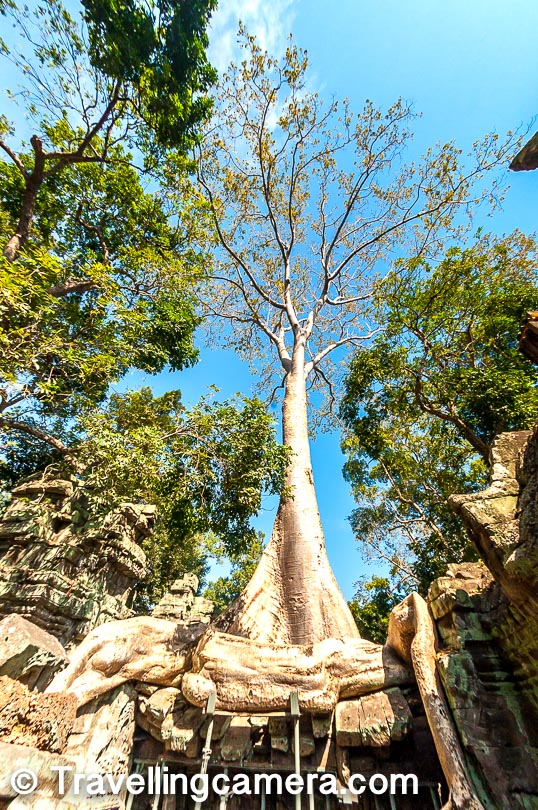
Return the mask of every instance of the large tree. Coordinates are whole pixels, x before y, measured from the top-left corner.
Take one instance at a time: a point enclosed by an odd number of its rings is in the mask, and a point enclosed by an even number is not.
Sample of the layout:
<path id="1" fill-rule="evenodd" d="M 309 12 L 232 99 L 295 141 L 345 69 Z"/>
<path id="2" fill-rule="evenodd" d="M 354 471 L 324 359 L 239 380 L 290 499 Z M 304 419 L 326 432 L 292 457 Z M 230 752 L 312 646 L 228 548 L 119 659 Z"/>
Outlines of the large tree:
<path id="1" fill-rule="evenodd" d="M 41 187 L 74 165 L 111 163 L 118 160 L 117 143 L 142 150 L 147 166 L 167 149 L 176 148 L 184 151 L 195 142 L 199 125 L 209 114 L 211 103 L 206 93 L 217 77 L 204 55 L 207 42 L 206 27 L 217 0 L 174 0 L 145 5 L 129 0 L 114 4 L 103 0 L 85 0 L 83 17 L 72 17 L 59 0 L 19 8 L 14 1 L 0 3 L 0 11 L 14 22 L 18 39 L 11 43 L 0 42 L 2 56 L 16 66 L 15 76 L 24 76 L 22 88 L 10 88 L 13 96 L 22 98 L 25 112 L 33 132 L 30 138 L 31 152 L 20 152 L 18 143 L 12 144 L 9 139 L 16 133 L 4 115 L 0 120 L 0 147 L 20 173 L 21 192 L 17 220 L 2 252 L 12 262 L 30 237 Z M 55 295 L 88 288 L 93 279 L 67 279 L 62 286 L 56 284 Z"/>
<path id="2" fill-rule="evenodd" d="M 159 159 L 173 151 L 184 182 L 188 182 L 185 150 L 194 144 L 200 123 L 208 117 L 211 104 L 206 92 L 216 77 L 205 56 L 207 20 L 216 2 L 208 0 L 192 3 L 179 0 L 154 4 L 87 2 L 74 17 L 57 1 L 20 8 L 13 2 L 2 4 L 2 11 L 14 24 L 9 43 L 2 43 L 3 64 L 15 63 L 12 93 L 20 80 L 23 86 L 17 94 L 32 134 L 28 145 L 20 119 L 16 128 L 0 118 L 0 148 L 6 160 L 0 163 L 0 241 L 4 247 L 0 267 L 0 429 L 9 442 L 17 431 L 37 440 L 55 452 L 68 455 L 70 423 L 82 410 L 104 400 L 108 387 L 131 367 L 154 373 L 168 366 L 179 370 L 195 361 L 197 354 L 191 339 L 197 322 L 191 291 L 205 258 L 191 249 L 192 238 L 176 210 L 173 220 L 159 181 Z"/>
<path id="3" fill-rule="evenodd" d="M 346 473 L 358 504 L 352 515 L 352 524 L 359 543 L 390 562 L 395 576 L 425 593 L 433 578 L 442 574 L 449 562 L 464 562 L 475 555 L 464 529 L 447 504 L 453 493 L 475 491 L 486 485 L 491 443 L 499 432 L 531 428 L 538 415 L 538 376 L 532 363 L 517 349 L 518 332 L 526 312 L 538 306 L 538 264 L 535 240 L 516 232 L 502 239 L 483 234 L 465 247 L 451 247 L 437 265 L 424 260 L 403 262 L 377 286 L 372 303 L 372 317 L 385 327 L 371 345 L 353 358 L 345 383 L 341 412 L 348 428 L 343 447 L 347 454 Z"/>
<path id="4" fill-rule="evenodd" d="M 460 151 L 451 143 L 431 150 L 416 164 L 404 164 L 402 157 L 413 113 L 401 100 L 383 112 L 368 102 L 357 116 L 347 102 L 325 104 L 307 89 L 306 56 L 290 43 L 281 63 L 260 50 L 254 38 L 244 34 L 245 61 L 232 67 L 221 83 L 215 116 L 198 149 L 199 182 L 215 234 L 217 268 L 205 299 L 205 312 L 229 323 L 234 346 L 255 364 L 267 346 L 272 349 L 263 382 L 280 373 L 284 390 L 282 406 L 283 442 L 294 454 L 286 475 L 286 490 L 279 505 L 272 538 L 248 587 L 220 622 L 233 633 L 276 643 L 312 643 L 328 637 L 356 636 L 357 629 L 329 566 L 317 504 L 310 457 L 307 415 L 307 388 L 327 385 L 329 402 L 333 394 L 331 374 L 340 351 L 366 343 L 374 332 L 363 310 L 374 280 L 392 260 L 402 255 L 418 257 L 437 254 L 447 230 L 463 235 L 468 224 L 468 210 L 483 198 L 496 195 L 491 183 L 485 192 L 479 184 L 485 173 L 503 159 L 511 147 L 492 136 L 475 146 L 469 161 L 461 161 Z"/>

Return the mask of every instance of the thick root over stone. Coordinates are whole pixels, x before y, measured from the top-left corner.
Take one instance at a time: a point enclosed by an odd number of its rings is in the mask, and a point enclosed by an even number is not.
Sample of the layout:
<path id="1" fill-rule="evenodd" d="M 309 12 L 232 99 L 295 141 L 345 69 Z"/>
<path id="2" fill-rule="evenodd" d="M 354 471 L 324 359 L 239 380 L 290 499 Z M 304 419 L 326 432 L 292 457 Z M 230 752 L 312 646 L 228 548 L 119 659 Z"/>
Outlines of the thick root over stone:
<path id="1" fill-rule="evenodd" d="M 313 713 L 331 712 L 340 698 L 357 696 L 400 684 L 413 682 L 412 672 L 389 648 L 361 639 L 330 639 L 311 645 L 300 645 L 280 647 L 260 644 L 243 638 L 211 630 L 201 638 L 193 655 L 192 668 L 183 678 L 181 689 L 187 700 L 195 705 L 203 706 L 212 690 L 216 691 L 218 708 L 230 711 L 261 712 L 283 710 L 289 707 L 290 691 L 298 691 L 301 707 Z"/>
<path id="2" fill-rule="evenodd" d="M 166 686 L 178 686 L 186 669 L 191 665 L 190 642 L 182 639 L 181 630 L 174 622 L 150 617 L 135 617 L 101 625 L 89 634 L 71 656 L 71 661 L 68 667 L 57 675 L 49 686 L 47 692 L 69 692 L 76 696 L 79 708 L 91 700 L 130 680 L 144 680 L 149 683 Z"/>
<path id="3" fill-rule="evenodd" d="M 416 593 L 412 593 L 392 611 L 389 622 L 389 630 L 387 644 L 404 660 L 412 664 L 415 676 L 437 752 L 450 792 L 450 799 L 441 810 L 484 810 L 483 806 L 475 795 L 462 750 L 453 723 L 436 666 L 437 653 L 435 633 L 433 622 L 424 599 Z"/>
<path id="4" fill-rule="evenodd" d="M 153 684 L 180 687 L 187 700 L 197 706 L 204 706 L 210 691 L 217 690 L 217 708 L 233 711 L 262 712 L 287 709 L 291 691 L 298 691 L 301 704 L 314 713 L 331 712 L 340 698 L 356 696 L 413 680 L 412 671 L 388 648 L 360 639 L 330 639 L 311 645 L 279 646 L 265 645 L 210 629 L 201 638 L 194 653 L 182 640 L 174 623 L 149 617 L 137 617 L 104 625 L 90 633 L 74 653 L 70 665 L 56 677 L 47 692 L 69 692 L 75 695 L 79 706 L 129 680 L 138 680 Z"/>

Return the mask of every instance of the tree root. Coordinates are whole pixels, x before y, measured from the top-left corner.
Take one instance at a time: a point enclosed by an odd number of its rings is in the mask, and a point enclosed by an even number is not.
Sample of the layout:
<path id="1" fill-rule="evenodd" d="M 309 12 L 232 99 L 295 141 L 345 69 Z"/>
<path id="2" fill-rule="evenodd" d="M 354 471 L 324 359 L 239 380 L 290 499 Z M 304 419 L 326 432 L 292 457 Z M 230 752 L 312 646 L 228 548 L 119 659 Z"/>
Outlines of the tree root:
<path id="1" fill-rule="evenodd" d="M 79 706 L 129 680 L 139 680 L 152 684 L 179 687 L 187 700 L 197 706 L 204 706 L 211 691 L 216 690 L 218 708 L 229 711 L 262 712 L 284 710 L 289 706 L 290 691 L 298 691 L 301 707 L 315 714 L 332 712 L 339 699 L 355 697 L 412 681 L 414 672 L 436 748 L 450 791 L 450 799 L 442 810 L 483 810 L 483 806 L 474 795 L 461 746 L 454 728 L 436 667 L 436 647 L 434 626 L 425 601 L 414 592 L 394 609 L 390 618 L 387 644 L 383 646 L 355 638 L 329 638 L 311 645 L 280 645 L 262 643 L 209 628 L 198 641 L 195 650 L 173 622 L 147 617 L 137 617 L 104 625 L 91 632 L 73 654 L 70 665 L 54 679 L 47 692 L 68 692 L 75 695 Z"/>
<path id="2" fill-rule="evenodd" d="M 437 752 L 450 792 L 450 798 L 441 810 L 484 810 L 483 806 L 475 795 L 459 740 L 454 727 L 436 666 L 437 654 L 434 624 L 424 599 L 416 593 L 412 593 L 391 612 L 387 643 L 404 661 L 411 662 Z"/>
<path id="3" fill-rule="evenodd" d="M 265 645 L 210 629 L 201 637 L 194 653 L 182 639 L 174 623 L 149 617 L 136 617 L 104 625 L 91 632 L 76 650 L 68 667 L 59 673 L 48 688 L 48 692 L 67 691 L 75 695 L 79 706 L 129 680 L 138 680 L 153 684 L 180 687 L 187 700 L 194 705 L 204 706 L 211 690 L 217 691 L 217 707 L 225 710 L 258 712 L 284 710 L 289 706 L 290 691 L 298 691 L 301 705 L 315 713 L 331 712 L 340 698 L 356 696 L 413 680 L 412 671 L 388 648 L 360 639 L 328 639 L 313 645 L 281 646 Z"/>
<path id="4" fill-rule="evenodd" d="M 190 667 L 192 642 L 183 638 L 181 630 L 174 622 L 150 617 L 134 617 L 105 624 L 90 632 L 71 656 L 69 666 L 57 675 L 47 689 L 46 693 L 59 692 L 69 692 L 76 696 L 79 708 L 95 698 L 130 680 L 144 680 L 152 684 L 167 686 L 180 686 L 184 671 Z"/>
<path id="5" fill-rule="evenodd" d="M 216 690 L 218 708 L 230 711 L 262 712 L 284 710 L 289 706 L 290 691 L 298 691 L 301 707 L 313 713 L 330 713 L 340 698 L 361 695 L 399 684 L 413 682 L 412 671 L 388 648 L 360 639 L 329 639 L 315 644 L 276 647 L 257 643 L 240 637 L 209 630 L 201 638 L 193 655 L 192 669 L 184 675 L 181 688 L 187 701 L 203 707 L 211 690 Z"/>

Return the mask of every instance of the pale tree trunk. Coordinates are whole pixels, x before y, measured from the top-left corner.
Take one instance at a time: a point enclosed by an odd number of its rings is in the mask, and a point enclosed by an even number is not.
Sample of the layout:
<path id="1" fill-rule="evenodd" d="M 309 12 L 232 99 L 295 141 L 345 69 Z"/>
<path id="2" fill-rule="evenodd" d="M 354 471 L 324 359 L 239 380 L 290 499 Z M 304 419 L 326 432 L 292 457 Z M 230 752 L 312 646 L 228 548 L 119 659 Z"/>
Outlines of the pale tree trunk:
<path id="1" fill-rule="evenodd" d="M 281 499 L 275 521 L 271 539 L 249 584 L 241 595 L 217 621 L 217 626 L 230 633 L 268 644 L 313 644 L 328 638 L 359 638 L 359 633 L 347 604 L 337 584 L 327 557 L 315 491 L 308 438 L 304 340 L 297 338 L 290 367 L 286 377 L 283 407 L 283 442 L 294 452 L 286 473 L 285 485 L 289 494 Z"/>

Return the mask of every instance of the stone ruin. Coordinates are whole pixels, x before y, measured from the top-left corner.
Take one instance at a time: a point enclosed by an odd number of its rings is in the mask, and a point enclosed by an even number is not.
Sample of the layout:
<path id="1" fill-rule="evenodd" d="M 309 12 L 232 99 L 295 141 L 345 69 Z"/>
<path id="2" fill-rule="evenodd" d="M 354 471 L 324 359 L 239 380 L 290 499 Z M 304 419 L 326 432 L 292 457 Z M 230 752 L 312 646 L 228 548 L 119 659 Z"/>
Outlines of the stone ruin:
<path id="1" fill-rule="evenodd" d="M 146 559 L 139 543 L 153 531 L 155 510 L 153 506 L 124 503 L 115 508 L 80 481 L 34 478 L 15 488 L 11 500 L 0 522 L 0 617 L 17 613 L 52 634 L 65 646 L 77 644 L 96 626 L 117 619 L 123 619 L 133 615 L 131 608 L 135 584 L 146 576 Z"/>
<path id="2" fill-rule="evenodd" d="M 0 623 L 0 806 L 16 809 L 59 810 L 99 808 L 103 810 L 170 810 L 195 806 L 182 796 L 125 796 L 59 798 L 50 779 L 51 765 L 69 765 L 79 772 L 124 774 L 162 763 L 172 772 L 217 771 L 275 773 L 334 773 L 343 792 L 339 797 L 313 796 L 307 806 L 316 810 L 348 803 L 363 810 L 439 809 L 453 788 L 447 808 L 483 808 L 487 810 L 536 810 L 538 806 L 538 596 L 538 427 L 535 431 L 501 435 L 494 444 L 491 486 L 483 493 L 453 497 L 453 507 L 462 518 L 484 562 L 449 566 L 446 575 L 432 584 L 427 602 L 428 623 L 409 625 L 413 604 L 397 608 L 383 656 L 402 656 L 398 671 L 392 658 L 387 666 L 397 683 L 381 683 L 371 650 L 361 676 L 362 694 L 343 690 L 325 712 L 308 691 L 341 652 L 324 648 L 320 670 L 314 649 L 295 651 L 294 667 L 300 666 L 299 655 L 310 655 L 304 681 L 289 678 L 286 702 L 261 710 L 248 709 L 248 694 L 256 691 L 256 673 L 264 671 L 263 650 L 247 661 L 245 703 L 224 707 L 222 690 L 213 714 L 209 699 L 186 700 L 185 680 L 207 676 L 218 691 L 226 659 L 211 671 L 211 644 L 219 641 L 218 631 L 209 631 L 212 607 L 196 593 L 198 582 L 191 574 L 176 582 L 153 611 L 153 617 L 129 619 L 132 586 L 143 565 L 136 533 L 150 530 L 150 513 L 126 504 L 108 515 L 72 519 L 82 494 L 54 483 L 54 493 L 35 482 L 19 489 L 0 526 L 3 557 L 0 572 L 3 619 Z M 349 796 L 344 789 L 351 773 L 418 774 L 419 796 Z M 240 810 L 257 806 L 279 810 L 296 806 L 294 797 L 285 795 L 208 801 L 204 807 Z M 30 797 L 16 797 L 8 778 L 19 767 L 32 767 L 40 776 L 40 789 Z M 428 660 L 433 668 L 429 689 L 421 688 L 421 670 L 416 668 L 417 651 L 427 649 L 429 619 L 435 624 L 435 650 Z M 468 779 L 471 798 L 448 784 L 443 737 L 453 732 L 450 764 Z M 91 680 L 83 666 L 64 691 L 45 690 L 72 670 L 78 659 L 94 667 Z M 124 653 L 131 645 L 147 663 L 141 672 Z M 100 681 L 94 679 L 98 655 L 108 659 Z M 175 633 L 164 642 L 155 635 L 155 626 Z M 118 634 L 118 628 L 137 627 L 137 635 Z M 84 636 L 86 641 L 68 653 L 64 648 Z M 92 655 L 80 653 L 94 638 Z"/>

